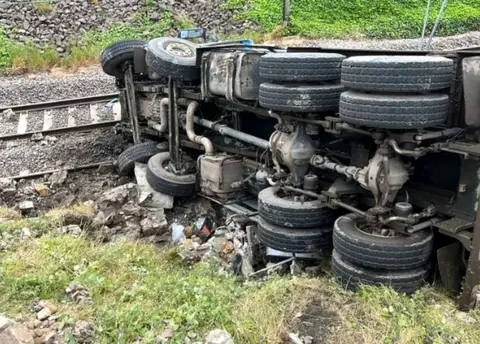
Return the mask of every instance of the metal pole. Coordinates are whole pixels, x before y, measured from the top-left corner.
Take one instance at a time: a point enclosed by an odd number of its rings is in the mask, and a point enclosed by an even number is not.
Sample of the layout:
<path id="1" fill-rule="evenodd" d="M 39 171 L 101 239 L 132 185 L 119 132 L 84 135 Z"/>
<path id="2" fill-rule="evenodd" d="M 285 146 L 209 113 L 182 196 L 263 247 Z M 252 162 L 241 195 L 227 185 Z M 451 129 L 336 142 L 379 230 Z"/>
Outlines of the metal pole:
<path id="1" fill-rule="evenodd" d="M 169 109 L 168 113 L 169 129 L 169 146 L 170 160 L 176 168 L 177 163 L 179 163 L 179 135 L 177 109 L 177 103 L 176 98 L 177 94 L 175 81 L 169 76 L 168 83 L 168 89 Z"/>
<path id="2" fill-rule="evenodd" d="M 284 0 L 283 9 L 283 20 L 284 18 L 283 25 L 284 27 L 288 27 L 289 23 L 290 15 L 290 0 Z"/>
<path id="3" fill-rule="evenodd" d="M 442 6 L 438 15 L 435 23 L 433 28 L 428 42 L 427 43 L 427 47 L 430 47 L 431 49 L 431 43 L 434 36 L 442 19 L 444 12 L 448 3 L 448 0 L 444 0 L 442 4 Z"/>
<path id="4" fill-rule="evenodd" d="M 420 46 L 420 50 L 423 50 L 425 41 L 425 37 L 426 29 L 428 21 L 429 14 L 431 3 L 432 0 L 428 0 L 426 12 L 425 14 L 423 26 L 421 40 Z"/>

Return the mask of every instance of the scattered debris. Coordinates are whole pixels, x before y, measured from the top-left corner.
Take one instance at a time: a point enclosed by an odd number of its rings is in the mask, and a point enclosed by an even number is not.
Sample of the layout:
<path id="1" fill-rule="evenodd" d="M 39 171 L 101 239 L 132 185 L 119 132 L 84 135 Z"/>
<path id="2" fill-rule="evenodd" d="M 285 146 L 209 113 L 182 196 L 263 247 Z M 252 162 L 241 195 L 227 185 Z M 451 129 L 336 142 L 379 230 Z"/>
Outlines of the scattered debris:
<path id="1" fill-rule="evenodd" d="M 82 230 L 80 226 L 78 225 L 70 225 L 62 227 L 61 227 L 60 231 L 64 234 L 76 235 L 80 235 L 82 234 Z"/>
<path id="2" fill-rule="evenodd" d="M 223 330 L 219 329 L 216 329 L 209 332 L 205 340 L 205 344 L 234 344 L 234 342 L 232 336 L 227 332 Z"/>
<path id="3" fill-rule="evenodd" d="M 144 236 L 161 235 L 165 233 L 168 229 L 168 224 L 164 214 L 163 210 L 157 210 L 155 211 L 151 211 L 147 212 L 147 216 L 140 222 L 142 234 Z"/>
<path id="4" fill-rule="evenodd" d="M 474 318 L 468 315 L 467 313 L 463 312 L 457 312 L 456 314 L 456 318 L 461 321 L 468 323 L 473 324 L 477 323 L 477 320 Z"/>
<path id="5" fill-rule="evenodd" d="M 16 192 L 17 192 L 15 180 L 8 178 L 0 178 L 0 194 L 4 197 L 11 197 L 15 196 Z"/>
<path id="6" fill-rule="evenodd" d="M 187 237 L 186 235 L 186 231 L 187 227 L 191 229 L 192 228 L 188 226 L 186 227 L 182 225 L 177 223 L 173 223 L 171 226 L 172 240 L 173 243 L 176 243 L 184 241 Z"/>
<path id="7" fill-rule="evenodd" d="M 34 208 L 34 203 L 31 201 L 23 201 L 19 203 L 19 210 L 23 213 L 21 214 L 25 214 L 33 210 Z"/>
<path id="8" fill-rule="evenodd" d="M 78 344 L 93 344 L 94 342 L 94 333 L 95 329 L 93 324 L 85 321 L 80 321 L 76 323 L 74 331 L 74 337 Z"/>
<path id="9" fill-rule="evenodd" d="M 19 118 L 19 114 L 15 113 L 12 109 L 6 109 L 8 110 L 4 110 L 2 114 L 3 114 L 8 122 L 17 122 Z"/>
<path id="10" fill-rule="evenodd" d="M 0 343 L 11 344 L 34 344 L 34 340 L 32 334 L 25 325 L 20 324 L 12 321 L 1 316 L 0 317 Z"/>
<path id="11" fill-rule="evenodd" d="M 51 174 L 50 178 L 48 180 L 50 183 L 50 187 L 52 188 L 56 188 L 63 185 L 65 182 L 67 178 L 68 174 L 66 170 L 60 170 Z"/>
<path id="12" fill-rule="evenodd" d="M 99 205 L 100 209 L 104 209 L 110 207 L 121 208 L 123 204 L 127 202 L 128 200 L 135 199 L 137 190 L 136 184 L 132 183 L 127 183 L 129 184 L 122 185 L 111 189 L 107 191 L 102 194 L 99 200 Z"/>
<path id="13" fill-rule="evenodd" d="M 65 291 L 69 298 L 78 303 L 84 303 L 89 304 L 93 303 L 93 301 L 90 296 L 90 294 L 87 288 L 82 285 L 75 282 L 71 282 L 67 288 L 66 287 Z"/>
<path id="14" fill-rule="evenodd" d="M 138 202 L 140 206 L 162 209 L 173 209 L 173 196 L 165 195 L 154 190 L 149 184 L 146 178 L 146 172 L 147 168 L 146 164 L 135 163 L 134 171 L 138 187 Z"/>
<path id="15" fill-rule="evenodd" d="M 44 137 L 42 133 L 33 133 L 31 137 L 31 141 L 39 141 L 43 140 Z"/>
<path id="16" fill-rule="evenodd" d="M 50 195 L 50 189 L 44 184 L 35 184 L 35 189 L 42 197 L 46 197 Z"/>

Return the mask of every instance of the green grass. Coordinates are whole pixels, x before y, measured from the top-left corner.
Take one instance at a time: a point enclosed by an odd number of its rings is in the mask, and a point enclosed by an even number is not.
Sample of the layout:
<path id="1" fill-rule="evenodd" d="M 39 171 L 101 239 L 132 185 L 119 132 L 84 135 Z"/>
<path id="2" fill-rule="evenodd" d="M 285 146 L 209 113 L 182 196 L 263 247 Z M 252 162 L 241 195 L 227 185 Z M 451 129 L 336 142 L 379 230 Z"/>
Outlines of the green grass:
<path id="1" fill-rule="evenodd" d="M 291 24 L 287 33 L 309 37 L 379 37 L 397 38 L 420 37 L 426 5 L 425 0 L 376 0 L 372 1 L 356 0 L 339 0 L 335 1 L 321 0 L 314 1 L 308 0 L 297 0 L 291 2 Z M 480 7 L 477 0 L 457 0 L 449 3 L 440 26 L 438 34 L 443 35 L 455 34 L 480 29 Z M 272 0 L 227 0 L 225 7 L 232 9 L 241 9 L 245 12 L 239 16 L 260 23 L 268 33 L 275 30 L 277 26 L 282 24 L 282 1 Z M 429 27 L 431 29 L 443 0 L 433 0 L 429 21 Z"/>
<path id="2" fill-rule="evenodd" d="M 98 343 L 131 343 L 138 339 L 140 344 L 155 343 L 155 338 L 167 328 L 174 329 L 173 343 L 181 343 L 187 334 L 194 332 L 199 340 L 210 330 L 221 327 L 233 335 L 237 344 L 284 343 L 286 333 L 295 331 L 298 316 L 313 303 L 322 310 L 313 317 L 304 319 L 320 326 L 326 343 L 365 344 L 377 343 L 394 344 L 456 343 L 475 344 L 480 336 L 480 311 L 473 311 L 467 315 L 478 322 L 472 324 L 459 319 L 455 299 L 432 287 L 426 287 L 411 297 L 399 294 L 388 288 L 364 287 L 356 294 L 343 290 L 328 274 L 320 278 L 277 276 L 265 281 L 240 281 L 233 276 L 220 275 L 215 263 L 202 263 L 191 266 L 182 263 L 174 248 L 160 249 L 154 246 L 135 242 L 109 243 L 105 244 L 80 237 L 61 235 L 54 230 L 66 213 L 88 214 L 90 210 L 82 206 L 66 210 L 54 211 L 39 220 L 17 220 L 0 226 L 0 231 L 17 235 L 18 230 L 26 227 L 43 233 L 43 237 L 20 242 L 0 255 L 0 311 L 9 316 L 29 316 L 28 307 L 36 298 L 49 300 L 59 306 L 59 321 L 72 324 L 81 319 L 95 323 Z M 89 288 L 94 304 L 77 304 L 66 297 L 64 290 L 73 280 Z"/>
<path id="3" fill-rule="evenodd" d="M 129 38 L 140 38 L 149 39 L 165 35 L 165 31 L 175 25 L 173 15 L 166 11 L 160 21 L 156 22 L 151 22 L 148 18 L 147 14 L 138 13 L 136 25 L 115 24 L 106 30 L 93 30 L 88 32 L 83 36 L 74 41 L 71 41 L 65 55 L 61 56 L 53 47 L 46 46 L 42 51 L 36 47 L 29 41 L 24 44 L 13 42 L 6 37 L 4 32 L 0 29 L 0 68 L 11 68 L 14 70 L 24 72 L 49 70 L 53 67 L 75 68 L 92 64 L 97 61 L 102 50 L 105 46 L 118 40 Z"/>

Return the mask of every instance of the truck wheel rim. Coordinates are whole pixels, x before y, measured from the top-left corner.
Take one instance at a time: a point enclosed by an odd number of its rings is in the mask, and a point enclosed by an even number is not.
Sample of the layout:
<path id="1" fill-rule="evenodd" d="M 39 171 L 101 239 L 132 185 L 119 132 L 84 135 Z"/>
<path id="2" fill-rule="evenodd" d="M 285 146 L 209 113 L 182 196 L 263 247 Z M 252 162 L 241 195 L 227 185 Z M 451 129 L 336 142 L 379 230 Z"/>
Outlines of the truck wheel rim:
<path id="1" fill-rule="evenodd" d="M 194 56 L 194 52 L 191 48 L 184 44 L 178 43 L 169 43 L 165 46 L 165 50 L 170 53 L 177 56 L 187 57 L 191 57 Z"/>

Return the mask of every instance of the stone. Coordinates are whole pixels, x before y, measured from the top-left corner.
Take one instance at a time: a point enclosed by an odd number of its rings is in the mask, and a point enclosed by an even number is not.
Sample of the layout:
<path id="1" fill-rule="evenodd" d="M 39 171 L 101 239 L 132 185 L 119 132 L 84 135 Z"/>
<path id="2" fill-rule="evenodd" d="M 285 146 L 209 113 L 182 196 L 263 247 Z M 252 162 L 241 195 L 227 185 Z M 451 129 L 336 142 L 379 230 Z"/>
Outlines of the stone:
<path id="1" fill-rule="evenodd" d="M 134 171 L 138 187 L 138 193 L 139 205 L 152 208 L 171 209 L 173 208 L 173 196 L 165 195 L 161 193 L 156 191 L 151 187 L 146 178 L 147 165 L 140 163 L 135 163 Z"/>
<path id="2" fill-rule="evenodd" d="M 56 334 L 56 332 L 52 330 L 48 332 L 47 332 L 44 337 L 42 343 L 43 344 L 53 344 L 55 340 Z"/>
<path id="3" fill-rule="evenodd" d="M 8 109 L 3 111 L 3 114 L 8 122 L 17 122 L 20 116 L 11 109 Z"/>
<path id="4" fill-rule="evenodd" d="M 19 208 L 22 213 L 27 213 L 34 209 L 34 203 L 31 201 L 23 201 L 19 203 Z"/>
<path id="5" fill-rule="evenodd" d="M 61 228 L 61 232 L 64 234 L 78 235 L 82 234 L 82 230 L 80 226 L 78 225 L 69 225 Z"/>
<path id="6" fill-rule="evenodd" d="M 60 186 L 64 184 L 67 178 L 68 174 L 66 170 L 60 170 L 53 173 L 52 174 L 49 178 L 48 180 L 50 183 L 50 187 L 54 188 Z"/>
<path id="7" fill-rule="evenodd" d="M 32 235 L 30 229 L 26 228 L 23 228 L 22 231 L 21 235 L 22 239 L 27 239 L 31 237 Z"/>
<path id="8" fill-rule="evenodd" d="M 78 344 L 93 344 L 94 342 L 94 325 L 91 323 L 84 321 L 80 321 L 76 323 L 74 331 L 74 337 L 76 340 Z"/>
<path id="9" fill-rule="evenodd" d="M 161 17 L 159 13 L 157 12 L 152 12 L 150 16 L 150 19 L 153 21 L 159 21 Z"/>
<path id="10" fill-rule="evenodd" d="M 48 308 L 51 312 L 51 314 L 55 314 L 56 313 L 58 309 L 56 305 L 51 302 L 42 300 L 42 301 L 39 302 L 39 306 L 41 306 L 43 308 Z"/>
<path id="11" fill-rule="evenodd" d="M 48 308 L 43 308 L 42 310 L 37 313 L 37 318 L 42 321 L 48 318 L 52 313 L 50 309 Z"/>
<path id="12" fill-rule="evenodd" d="M 5 190 L 12 189 L 12 188 L 16 190 L 16 184 L 15 180 L 8 178 L 0 178 L 0 192 L 4 192 Z"/>
<path id="13" fill-rule="evenodd" d="M 154 212 L 148 212 L 146 217 L 140 223 L 141 228 L 142 236 L 161 235 L 165 233 L 168 229 L 168 223 L 166 219 L 165 215 L 163 211 L 158 210 Z"/>
<path id="14" fill-rule="evenodd" d="M 135 198 L 137 190 L 137 185 L 132 183 L 127 183 L 129 184 L 122 185 L 111 189 L 103 193 L 100 197 L 99 201 L 99 205 L 100 209 L 102 209 L 113 206 L 111 207 L 119 208 L 125 203 L 131 199 Z"/>
<path id="15" fill-rule="evenodd" d="M 477 323 L 477 320 L 474 318 L 468 315 L 467 313 L 463 312 L 457 312 L 456 314 L 456 318 L 461 321 L 468 323 L 473 324 Z"/>
<path id="16" fill-rule="evenodd" d="M 50 192 L 50 189 L 44 184 L 35 184 L 35 190 L 43 197 L 49 196 Z"/>
<path id="17" fill-rule="evenodd" d="M 205 340 L 205 344 L 234 344 L 234 342 L 232 336 L 227 332 L 223 330 L 219 329 L 217 329 L 210 331 L 207 335 Z"/>
<path id="18" fill-rule="evenodd" d="M 43 139 L 43 134 L 41 133 L 33 133 L 31 137 L 31 141 L 42 141 Z"/>
<path id="19" fill-rule="evenodd" d="M 53 143 L 58 141 L 58 138 L 54 136 L 48 135 L 46 137 L 45 135 L 45 140 L 49 143 Z"/>
<path id="20" fill-rule="evenodd" d="M 11 344 L 34 344 L 34 340 L 32 335 L 30 331 L 29 331 L 27 327 L 21 324 L 13 324 L 4 330 L 0 332 L 0 343 Z"/>
<path id="21" fill-rule="evenodd" d="M 9 319 L 1 315 L 0 316 L 0 332 L 1 332 L 13 324 L 13 322 Z"/>

